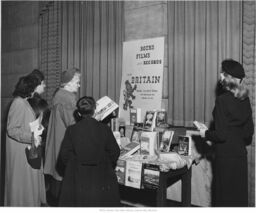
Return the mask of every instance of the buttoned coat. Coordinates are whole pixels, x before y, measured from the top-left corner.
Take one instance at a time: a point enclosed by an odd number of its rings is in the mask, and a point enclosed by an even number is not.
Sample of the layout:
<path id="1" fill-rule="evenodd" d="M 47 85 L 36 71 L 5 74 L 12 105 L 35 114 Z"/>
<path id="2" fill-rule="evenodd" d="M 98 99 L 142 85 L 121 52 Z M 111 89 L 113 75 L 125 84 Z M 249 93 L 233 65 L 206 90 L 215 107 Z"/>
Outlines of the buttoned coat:
<path id="1" fill-rule="evenodd" d="M 25 153 L 25 148 L 29 145 L 31 145 L 31 140 L 32 132 L 31 134 L 29 123 L 37 119 L 36 118 L 33 110 L 26 99 L 20 97 L 16 97 L 13 101 L 11 105 L 9 110 L 7 123 L 6 146 L 6 155 L 5 178 L 5 205 L 15 207 L 41 206 L 41 204 L 46 203 L 45 185 L 43 172 L 43 168 L 38 170 L 33 168 L 28 164 L 27 159 Z"/>
<path id="2" fill-rule="evenodd" d="M 76 107 L 76 95 L 64 89 L 60 88 L 56 93 L 53 98 L 47 133 L 45 153 L 45 158 L 44 173 L 52 176 L 55 180 L 62 181 L 62 175 L 56 170 L 56 166 L 59 155 L 59 152 L 66 129 L 70 125 L 74 124 L 75 120 L 73 114 Z"/>
<path id="3" fill-rule="evenodd" d="M 86 117 L 78 123 L 67 128 L 60 152 L 60 159 L 66 167 L 60 198 L 60 206 L 77 206 L 96 207 L 119 206 L 120 202 L 117 178 L 114 170 L 116 162 L 120 154 L 120 149 L 110 128 L 106 125 L 90 117 Z"/>
<path id="4" fill-rule="evenodd" d="M 254 132 L 254 126 L 252 118 L 252 112 L 249 98 L 248 97 L 243 100 L 234 97 L 234 96 L 229 90 L 216 98 L 215 106 L 213 111 L 213 115 L 215 128 L 212 130 L 206 131 L 206 139 L 215 143 L 215 151 L 216 157 L 213 170 L 214 170 L 214 199 L 214 206 L 240 207 L 244 207 L 248 206 L 248 175 L 247 154 L 246 145 L 250 144 L 252 140 L 252 136 Z"/>

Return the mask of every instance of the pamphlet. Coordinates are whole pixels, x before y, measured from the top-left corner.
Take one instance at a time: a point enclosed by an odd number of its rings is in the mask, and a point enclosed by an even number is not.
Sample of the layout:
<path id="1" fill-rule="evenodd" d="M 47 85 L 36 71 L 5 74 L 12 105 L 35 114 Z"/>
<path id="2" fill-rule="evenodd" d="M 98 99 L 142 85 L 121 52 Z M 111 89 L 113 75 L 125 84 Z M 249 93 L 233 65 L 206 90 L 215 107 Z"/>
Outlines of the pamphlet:
<path id="1" fill-rule="evenodd" d="M 109 115 L 115 110 L 118 108 L 118 105 L 112 100 L 107 96 L 105 96 L 101 98 L 96 102 L 96 106 L 95 115 L 94 117 L 98 120 L 102 120 L 106 118 Z"/>

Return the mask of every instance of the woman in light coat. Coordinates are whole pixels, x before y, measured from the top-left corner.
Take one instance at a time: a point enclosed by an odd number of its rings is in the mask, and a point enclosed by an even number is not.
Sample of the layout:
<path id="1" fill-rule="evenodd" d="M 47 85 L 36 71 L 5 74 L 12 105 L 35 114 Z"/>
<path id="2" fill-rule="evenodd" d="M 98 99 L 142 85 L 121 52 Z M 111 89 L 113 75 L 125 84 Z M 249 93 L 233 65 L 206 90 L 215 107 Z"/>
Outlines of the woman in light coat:
<path id="1" fill-rule="evenodd" d="M 44 81 L 40 81 L 31 75 L 20 78 L 13 94 L 14 98 L 9 110 L 7 122 L 6 145 L 5 189 L 5 198 L 4 202 L 5 206 L 21 206 L 25 207 L 32 206 L 40 206 L 46 203 L 45 187 L 43 171 L 42 169 L 34 169 L 28 164 L 25 152 L 26 147 L 31 144 L 32 133 L 30 129 L 29 123 L 36 120 L 36 116 L 27 99 L 36 93 L 40 94 L 44 92 L 45 85 Z M 35 139 L 38 143 L 35 145 L 39 145 L 40 141 L 40 137 Z"/>

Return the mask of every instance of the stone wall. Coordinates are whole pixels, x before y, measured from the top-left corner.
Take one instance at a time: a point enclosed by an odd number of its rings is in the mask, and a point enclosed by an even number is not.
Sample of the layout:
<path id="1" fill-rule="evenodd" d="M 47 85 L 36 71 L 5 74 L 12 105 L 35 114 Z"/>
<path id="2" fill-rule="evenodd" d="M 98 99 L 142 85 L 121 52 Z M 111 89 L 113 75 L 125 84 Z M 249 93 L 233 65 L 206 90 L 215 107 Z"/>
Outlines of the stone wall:
<path id="1" fill-rule="evenodd" d="M 38 54 L 39 42 L 38 33 L 39 27 L 38 22 L 39 18 L 39 2 L 14 2 L 12 1 L 8 2 L 2 2 L 2 32 L 1 77 L 1 130 L 0 163 L 1 167 L 0 174 L 0 206 L 3 201 L 3 173 L 5 142 L 5 133 L 6 119 L 10 103 L 11 103 L 13 90 L 20 76 L 24 75 L 36 68 L 38 68 Z"/>

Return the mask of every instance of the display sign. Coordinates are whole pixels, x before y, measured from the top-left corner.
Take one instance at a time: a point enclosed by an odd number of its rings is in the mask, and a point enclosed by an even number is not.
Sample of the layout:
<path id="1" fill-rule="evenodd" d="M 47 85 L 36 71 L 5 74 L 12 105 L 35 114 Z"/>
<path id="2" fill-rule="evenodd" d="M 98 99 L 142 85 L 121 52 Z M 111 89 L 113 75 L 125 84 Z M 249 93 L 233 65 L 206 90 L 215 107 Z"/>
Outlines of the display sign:
<path id="1" fill-rule="evenodd" d="M 119 102 L 119 116 L 125 119 L 129 124 L 130 120 L 130 108 L 141 108 L 141 114 L 143 119 L 147 110 L 157 110 L 161 109 L 162 91 L 163 74 L 164 54 L 164 37 L 160 37 L 156 38 L 140 40 L 124 42 L 123 47 L 123 59 L 121 88 Z"/>

